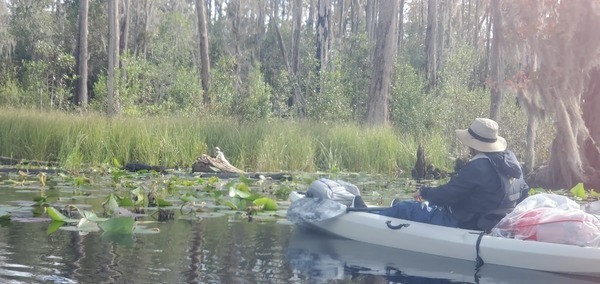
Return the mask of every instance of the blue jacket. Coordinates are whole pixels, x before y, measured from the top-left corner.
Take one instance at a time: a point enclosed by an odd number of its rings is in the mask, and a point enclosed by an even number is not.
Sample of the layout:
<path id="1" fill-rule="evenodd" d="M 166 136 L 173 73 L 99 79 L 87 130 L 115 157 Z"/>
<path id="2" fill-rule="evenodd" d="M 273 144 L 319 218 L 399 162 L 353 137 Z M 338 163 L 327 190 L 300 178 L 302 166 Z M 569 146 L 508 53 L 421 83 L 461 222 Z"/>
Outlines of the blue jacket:
<path id="1" fill-rule="evenodd" d="M 452 216 L 459 221 L 458 227 L 464 228 L 475 229 L 478 218 L 487 212 L 497 209 L 511 208 L 526 197 L 529 189 L 524 180 L 520 165 L 515 155 L 509 151 L 481 154 L 475 156 L 446 184 L 436 187 L 426 187 L 421 189 L 420 195 L 432 205 L 447 207 Z"/>

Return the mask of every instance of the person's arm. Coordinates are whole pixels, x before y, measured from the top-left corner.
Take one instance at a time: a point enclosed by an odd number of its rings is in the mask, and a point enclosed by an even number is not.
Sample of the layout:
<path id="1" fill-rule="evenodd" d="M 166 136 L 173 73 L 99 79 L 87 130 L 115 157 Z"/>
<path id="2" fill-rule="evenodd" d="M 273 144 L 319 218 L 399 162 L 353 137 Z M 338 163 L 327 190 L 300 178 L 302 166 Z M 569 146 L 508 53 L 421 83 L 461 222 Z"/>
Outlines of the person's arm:
<path id="1" fill-rule="evenodd" d="M 456 176 L 452 177 L 448 183 L 437 187 L 424 187 L 419 191 L 419 195 L 425 200 L 429 201 L 431 205 L 437 205 L 441 206 L 452 205 L 467 197 L 475 190 L 479 188 L 486 183 L 490 174 L 497 174 L 487 159 L 477 159 L 466 164 L 459 172 Z"/>

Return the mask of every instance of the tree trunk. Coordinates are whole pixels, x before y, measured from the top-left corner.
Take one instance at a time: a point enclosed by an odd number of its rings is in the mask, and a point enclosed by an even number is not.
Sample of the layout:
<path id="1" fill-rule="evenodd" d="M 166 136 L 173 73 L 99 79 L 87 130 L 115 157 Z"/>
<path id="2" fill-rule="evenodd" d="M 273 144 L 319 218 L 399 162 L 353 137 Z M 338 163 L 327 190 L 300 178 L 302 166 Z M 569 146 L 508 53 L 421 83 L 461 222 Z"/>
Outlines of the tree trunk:
<path id="1" fill-rule="evenodd" d="M 306 100 L 302 94 L 299 85 L 297 75 L 299 70 L 300 60 L 300 40 L 302 25 L 302 6 L 303 0 L 294 0 L 293 17 L 292 45 L 291 49 L 292 51 L 291 60 L 290 81 L 293 86 L 293 93 L 291 103 L 291 105 L 295 105 L 297 109 L 298 116 L 302 119 L 306 118 Z"/>
<path id="2" fill-rule="evenodd" d="M 128 43 L 130 24 L 130 15 L 131 7 L 130 0 L 122 0 L 123 12 L 123 18 L 120 29 L 120 40 L 119 51 L 120 55 L 128 53 Z M 119 60 L 119 65 L 121 73 L 119 77 L 125 81 L 127 77 L 126 70 L 125 62 Z"/>
<path id="3" fill-rule="evenodd" d="M 320 72 L 323 66 L 327 65 L 328 55 L 329 27 L 329 14 L 331 9 L 329 0 L 318 0 L 318 5 L 317 28 L 316 32 L 317 34 L 317 48 L 316 52 L 317 66 L 317 70 Z"/>
<path id="4" fill-rule="evenodd" d="M 427 71 L 426 70 L 427 78 L 427 90 L 431 91 L 435 90 L 437 82 L 437 15 L 437 0 L 428 0 L 428 13 L 427 22 L 426 41 Z"/>
<path id="5" fill-rule="evenodd" d="M 524 174 L 528 174 L 530 172 L 534 169 L 536 165 L 535 160 L 536 154 L 535 149 L 536 133 L 538 125 L 538 120 L 537 116 L 533 115 L 528 115 L 528 122 L 526 132 L 526 152 L 525 156 L 524 165 L 525 165 L 523 170 Z"/>
<path id="6" fill-rule="evenodd" d="M 232 54 L 236 61 L 235 68 L 235 78 L 234 84 L 235 92 L 239 94 L 243 93 L 242 90 L 242 84 L 241 80 L 243 60 L 241 53 L 241 46 L 242 42 L 240 29 L 241 11 L 241 6 L 242 2 L 239 0 L 231 0 L 228 4 L 226 9 L 231 27 L 231 31 L 233 38 L 233 48 Z"/>
<path id="7" fill-rule="evenodd" d="M 361 16 L 361 6 L 359 2 L 359 0 L 352 0 L 351 5 L 351 33 L 357 33 L 359 29 L 359 25 Z"/>
<path id="8" fill-rule="evenodd" d="M 480 83 L 485 89 L 486 85 L 486 80 L 488 79 L 490 60 L 490 54 L 492 35 L 492 30 L 491 11 L 490 13 L 491 8 L 490 6 L 489 10 L 488 8 L 486 13 L 487 23 L 486 32 L 485 53 L 484 60 L 482 70 L 483 70 L 482 75 L 481 77 L 480 75 Z"/>
<path id="9" fill-rule="evenodd" d="M 140 17 L 141 25 L 141 31 L 138 31 L 138 50 L 136 54 L 140 55 L 140 53 L 143 58 L 147 58 L 148 54 L 149 38 L 151 25 L 150 27 L 150 21 L 154 15 L 154 9 L 153 2 L 149 0 L 143 0 L 141 4 L 142 5 L 140 13 L 141 13 Z M 135 3 L 139 3 L 138 1 L 134 1 Z"/>
<path id="10" fill-rule="evenodd" d="M 315 0 L 308 0 L 308 15 L 306 18 L 306 27 L 312 30 L 314 28 L 315 20 Z"/>
<path id="11" fill-rule="evenodd" d="M 479 13 L 479 0 L 475 0 L 475 8 L 474 6 L 475 14 L 474 25 L 475 25 L 472 39 L 473 43 L 473 47 L 474 47 L 476 51 L 478 48 L 479 34 L 480 30 Z"/>
<path id="12" fill-rule="evenodd" d="M 198 22 L 199 42 L 200 65 L 201 81 L 203 92 L 203 102 L 205 106 L 210 104 L 210 69 L 209 46 L 207 23 L 206 14 L 205 8 L 203 0 L 196 0 L 196 6 Z"/>
<path id="13" fill-rule="evenodd" d="M 379 5 L 379 18 L 377 28 L 377 37 L 376 46 L 374 52 L 374 60 L 373 65 L 375 67 L 371 81 L 368 103 L 367 123 L 371 126 L 387 126 L 389 122 L 388 108 L 389 102 L 393 68 L 395 60 L 397 37 L 398 1 L 394 0 L 387 3 L 389 5 Z"/>
<path id="14" fill-rule="evenodd" d="M 370 42 L 375 42 L 376 38 L 376 34 L 377 12 L 377 8 L 378 1 L 367 1 L 366 6 L 366 30 L 367 36 Z"/>
<path id="15" fill-rule="evenodd" d="M 302 18 L 303 0 L 294 0 L 293 17 L 292 45 L 291 50 L 292 50 L 291 59 L 291 64 L 292 70 L 294 74 L 298 72 L 299 68 L 300 58 L 301 32 L 302 28 Z"/>
<path id="16" fill-rule="evenodd" d="M 338 17 L 337 26 L 337 38 L 344 38 L 345 34 L 345 25 L 346 21 L 345 20 L 346 16 L 346 12 L 345 1 L 343 0 L 342 1 L 338 1 L 338 9 L 337 13 Z"/>
<path id="17" fill-rule="evenodd" d="M 489 78 L 490 86 L 491 101 L 490 110 L 490 118 L 499 122 L 500 120 L 499 114 L 501 105 L 503 98 L 503 86 L 504 82 L 503 77 L 503 65 L 501 49 L 502 39 L 502 21 L 499 1 L 491 1 L 491 17 L 493 29 L 493 36 L 491 49 L 490 72 L 490 80 Z"/>
<path id="18" fill-rule="evenodd" d="M 585 157 L 588 167 L 586 171 L 589 186 L 596 189 L 600 188 L 600 159 L 600 154 L 598 142 L 600 139 L 600 117 L 597 113 L 600 108 L 600 67 L 595 67 L 589 74 L 588 84 L 582 96 L 582 100 L 584 103 L 582 106 L 583 117 L 585 124 L 589 131 L 590 138 L 585 141 L 583 149 L 583 157 Z"/>
<path id="19" fill-rule="evenodd" d="M 64 5 L 61 0 L 57 0 L 55 1 L 56 13 L 56 18 L 57 32 L 59 35 L 63 35 L 65 31 L 64 25 L 65 17 Z M 64 42 L 64 36 L 61 42 L 65 43 Z"/>
<path id="20" fill-rule="evenodd" d="M 530 87 L 540 92 L 530 92 L 527 106 L 529 115 L 541 116 L 546 112 L 554 115 L 555 136 L 550 151 L 550 156 L 546 164 L 536 169 L 530 176 L 528 182 L 533 186 L 539 186 L 549 189 L 568 189 L 581 182 L 588 188 L 598 188 L 600 184 L 600 148 L 596 143 L 600 138 L 598 122 L 596 113 L 600 105 L 597 98 L 600 90 L 597 83 L 600 78 L 594 60 L 600 52 L 600 38 L 590 36 L 600 24 L 600 12 L 593 1 L 557 1 L 552 3 L 526 2 L 516 0 L 503 2 L 503 11 L 508 18 L 503 23 L 513 32 L 521 32 L 521 37 L 513 44 L 530 48 L 535 56 L 532 73 L 536 75 L 528 78 Z M 549 27 L 539 26 L 539 22 L 552 23 Z"/>
<path id="21" fill-rule="evenodd" d="M 453 35 L 456 33 L 454 25 L 453 26 L 455 11 L 455 5 L 454 1 L 451 1 L 445 5 L 445 17 L 444 22 L 446 23 L 443 35 L 443 42 L 444 44 L 442 50 L 445 50 L 454 47 L 454 39 Z"/>
<path id="22" fill-rule="evenodd" d="M 121 27 L 120 46 L 120 50 L 121 54 L 126 53 L 127 53 L 128 49 L 129 30 L 130 26 L 130 6 L 131 8 L 130 0 L 123 0 L 123 21 Z"/>
<path id="23" fill-rule="evenodd" d="M 400 0 L 400 5 L 398 11 L 399 15 L 398 16 L 398 38 L 397 49 L 399 53 L 401 48 L 404 35 L 404 12 L 405 0 Z"/>
<path id="24" fill-rule="evenodd" d="M 451 28 L 445 26 L 448 16 L 448 5 L 446 0 L 438 2 L 436 22 L 437 22 L 436 39 L 436 66 L 435 70 L 444 70 L 444 51 L 448 46 L 445 41 L 445 36 L 446 30 Z M 437 83 L 436 81 L 434 89 L 436 95 L 439 95 L 439 88 L 437 88 Z M 437 80 L 437 75 L 435 75 L 436 79 Z"/>
<path id="25" fill-rule="evenodd" d="M 118 24 L 118 5 L 117 0 L 109 0 L 108 3 L 109 36 L 108 59 L 108 80 L 107 87 L 108 91 L 107 98 L 107 115 L 110 117 L 117 113 L 118 88 L 115 87 L 116 70 L 118 65 L 118 59 L 119 53 L 118 49 L 119 45 Z"/>
<path id="26" fill-rule="evenodd" d="M 88 0 L 80 0 L 79 5 L 79 28 L 77 64 L 78 68 L 77 92 L 75 105 L 79 105 L 84 110 L 87 108 L 88 100 L 87 84 L 88 76 L 88 13 L 89 8 Z"/>

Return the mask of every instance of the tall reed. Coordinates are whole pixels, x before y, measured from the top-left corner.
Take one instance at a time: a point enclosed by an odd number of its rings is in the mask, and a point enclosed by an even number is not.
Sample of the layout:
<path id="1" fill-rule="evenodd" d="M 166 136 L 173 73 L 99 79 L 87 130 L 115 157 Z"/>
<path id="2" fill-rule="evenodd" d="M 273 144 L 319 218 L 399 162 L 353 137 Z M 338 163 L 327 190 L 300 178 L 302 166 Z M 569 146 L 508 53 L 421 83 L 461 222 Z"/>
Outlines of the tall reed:
<path id="1" fill-rule="evenodd" d="M 122 164 L 135 161 L 172 167 L 188 167 L 202 154 L 213 155 L 215 145 L 222 149 L 230 163 L 247 171 L 347 171 L 391 174 L 410 171 L 414 164 L 418 142 L 410 133 L 399 133 L 391 128 L 367 128 L 350 124 L 341 125 L 307 122 L 273 121 L 268 122 L 242 123 L 229 119 L 181 117 L 149 117 L 139 118 L 125 117 L 109 118 L 95 114 L 78 115 L 59 112 L 44 112 L 16 109 L 3 109 L 0 115 L 0 155 L 16 158 L 58 161 L 63 167 L 78 168 L 85 164 L 95 165 L 117 161 Z M 427 151 L 427 159 L 441 169 L 449 169 L 452 163 L 448 158 L 447 139 L 438 134 L 434 133 L 422 141 Z"/>

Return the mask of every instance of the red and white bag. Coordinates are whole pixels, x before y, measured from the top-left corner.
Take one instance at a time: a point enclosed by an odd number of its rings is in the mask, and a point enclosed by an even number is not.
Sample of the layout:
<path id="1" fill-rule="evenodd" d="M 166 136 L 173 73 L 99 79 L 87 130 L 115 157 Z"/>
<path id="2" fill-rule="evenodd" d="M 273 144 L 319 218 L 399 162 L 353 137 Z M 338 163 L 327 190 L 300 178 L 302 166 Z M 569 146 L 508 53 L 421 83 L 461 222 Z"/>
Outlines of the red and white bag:
<path id="1" fill-rule="evenodd" d="M 581 210 L 579 205 L 574 201 L 562 196 L 547 194 L 537 194 L 524 199 L 514 210 L 505 217 L 492 229 L 490 234 L 495 236 L 537 241 L 584 246 L 600 246 L 600 220 L 594 215 Z"/>

